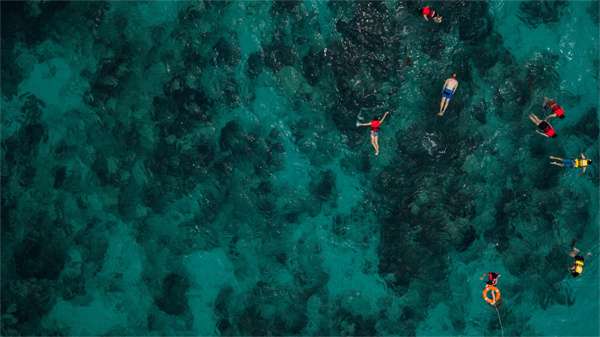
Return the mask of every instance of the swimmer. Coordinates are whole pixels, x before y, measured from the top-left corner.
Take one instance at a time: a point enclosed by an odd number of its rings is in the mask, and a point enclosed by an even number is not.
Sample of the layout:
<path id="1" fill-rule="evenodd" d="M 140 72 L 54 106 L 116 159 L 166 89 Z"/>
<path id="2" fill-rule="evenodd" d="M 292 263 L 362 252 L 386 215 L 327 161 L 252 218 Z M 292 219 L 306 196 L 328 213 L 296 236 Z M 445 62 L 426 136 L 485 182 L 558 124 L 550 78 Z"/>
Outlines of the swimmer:
<path id="1" fill-rule="evenodd" d="M 529 117 L 532 122 L 537 126 L 539 130 L 536 130 L 536 132 L 544 136 L 549 138 L 553 138 L 556 137 L 556 133 L 554 129 L 548 122 L 544 120 L 540 120 L 535 114 L 530 114 Z"/>
<path id="2" fill-rule="evenodd" d="M 427 22 L 431 18 L 434 22 L 438 24 L 442 22 L 442 17 L 438 15 L 434 9 L 428 6 L 424 6 L 421 11 L 423 17 Z"/>
<path id="3" fill-rule="evenodd" d="M 562 119 L 565 117 L 564 110 L 560 105 L 558 105 L 554 99 L 550 99 L 546 97 L 544 97 L 544 107 L 546 110 L 550 110 L 552 113 L 545 118 L 546 122 L 552 118 L 557 118 Z"/>
<path id="4" fill-rule="evenodd" d="M 587 167 L 591 164 L 592 160 L 591 159 L 587 159 L 583 153 L 581 153 L 579 158 L 571 159 L 565 159 L 558 157 L 552 156 L 548 157 L 553 160 L 555 160 L 550 162 L 551 165 L 555 165 L 560 167 L 571 168 L 582 168 L 582 174 L 586 172 Z"/>
<path id="5" fill-rule="evenodd" d="M 453 96 L 458 86 L 458 82 L 456 79 L 456 73 L 453 73 L 450 78 L 445 81 L 442 92 L 442 98 L 440 102 L 440 110 L 437 116 L 443 116 L 447 108 L 449 103 Z"/>
<path id="6" fill-rule="evenodd" d="M 489 273 L 484 273 L 480 278 L 482 281 L 487 274 L 487 279 L 486 284 L 492 286 L 496 286 L 497 284 L 498 279 L 501 275 L 497 273 L 493 272 L 487 272 Z"/>
<path id="7" fill-rule="evenodd" d="M 382 118 L 378 119 L 379 118 L 375 116 L 372 121 L 371 121 L 367 123 L 363 123 L 357 122 L 356 126 L 358 127 L 363 126 L 370 126 L 371 128 L 370 137 L 371 135 L 371 143 L 374 148 L 376 157 L 379 153 L 378 134 L 380 126 L 384 121 L 389 112 L 385 112 Z"/>
<path id="8" fill-rule="evenodd" d="M 573 277 L 578 277 L 581 273 L 582 275 L 585 260 L 583 256 L 579 255 L 580 251 L 579 249 L 575 247 L 576 240 L 574 239 L 573 238 L 571 245 L 571 250 L 568 255 L 575 259 L 574 260 L 573 264 L 569 269 L 570 272 Z M 590 256 L 592 255 L 589 251 L 586 255 L 586 256 Z"/>

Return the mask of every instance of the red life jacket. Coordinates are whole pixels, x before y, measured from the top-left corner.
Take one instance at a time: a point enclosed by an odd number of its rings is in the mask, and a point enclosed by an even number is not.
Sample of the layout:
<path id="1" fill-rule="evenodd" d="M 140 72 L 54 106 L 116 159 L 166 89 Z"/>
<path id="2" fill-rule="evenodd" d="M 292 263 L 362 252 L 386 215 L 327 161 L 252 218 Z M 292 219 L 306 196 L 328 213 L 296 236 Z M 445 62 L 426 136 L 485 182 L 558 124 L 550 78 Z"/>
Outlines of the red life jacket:
<path id="1" fill-rule="evenodd" d="M 435 11 L 430 8 L 429 6 L 425 6 L 422 10 L 422 15 L 424 15 L 428 17 L 433 18 L 435 14 Z"/>
<path id="2" fill-rule="evenodd" d="M 554 104 L 551 109 L 552 109 L 553 113 L 555 113 L 558 118 L 564 118 L 564 110 L 560 105 L 556 104 Z"/>
<path id="3" fill-rule="evenodd" d="M 556 136 L 556 133 L 554 129 L 552 129 L 554 128 L 550 126 L 544 130 L 544 132 L 547 136 L 551 137 L 551 138 Z"/>
<path id="4" fill-rule="evenodd" d="M 381 122 L 378 120 L 372 120 L 371 123 L 371 131 L 375 131 L 375 132 L 379 131 L 379 129 Z"/>

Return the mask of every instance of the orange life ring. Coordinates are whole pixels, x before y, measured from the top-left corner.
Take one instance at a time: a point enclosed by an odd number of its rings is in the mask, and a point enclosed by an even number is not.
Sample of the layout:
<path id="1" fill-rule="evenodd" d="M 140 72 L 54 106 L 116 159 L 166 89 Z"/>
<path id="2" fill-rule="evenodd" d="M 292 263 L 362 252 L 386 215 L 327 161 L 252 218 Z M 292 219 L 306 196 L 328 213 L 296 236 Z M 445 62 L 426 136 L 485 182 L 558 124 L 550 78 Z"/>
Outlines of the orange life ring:
<path id="1" fill-rule="evenodd" d="M 483 299 L 488 303 L 492 305 L 494 305 L 499 302 L 501 298 L 501 294 L 499 289 L 497 287 L 490 285 L 486 285 L 482 293 Z M 487 296 L 490 291 L 492 292 L 492 296 L 491 298 Z"/>

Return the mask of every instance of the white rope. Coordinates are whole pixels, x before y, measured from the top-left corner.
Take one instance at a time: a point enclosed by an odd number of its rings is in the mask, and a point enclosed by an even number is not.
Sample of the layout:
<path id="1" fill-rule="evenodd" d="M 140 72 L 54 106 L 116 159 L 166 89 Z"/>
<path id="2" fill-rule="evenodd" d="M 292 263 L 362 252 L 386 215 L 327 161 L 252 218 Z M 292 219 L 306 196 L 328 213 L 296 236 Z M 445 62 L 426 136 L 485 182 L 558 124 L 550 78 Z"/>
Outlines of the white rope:
<path id="1" fill-rule="evenodd" d="M 504 335 L 502 323 L 499 313 L 499 312 L 496 306 L 494 306 L 495 310 L 496 310 L 499 322 L 501 329 L 502 337 L 504 337 Z"/>

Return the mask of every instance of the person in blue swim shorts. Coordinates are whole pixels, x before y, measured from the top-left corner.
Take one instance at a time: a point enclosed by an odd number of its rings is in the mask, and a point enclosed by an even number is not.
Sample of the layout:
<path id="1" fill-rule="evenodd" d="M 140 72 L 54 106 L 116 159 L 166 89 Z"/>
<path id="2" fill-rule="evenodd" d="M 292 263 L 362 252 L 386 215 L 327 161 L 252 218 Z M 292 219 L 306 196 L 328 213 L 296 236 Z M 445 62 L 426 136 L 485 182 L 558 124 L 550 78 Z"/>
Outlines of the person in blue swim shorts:
<path id="1" fill-rule="evenodd" d="M 443 116 L 447 108 L 449 103 L 453 96 L 458 86 L 458 82 L 456 78 L 456 73 L 453 73 L 450 78 L 446 80 L 443 87 L 439 113 L 436 115 Z"/>

